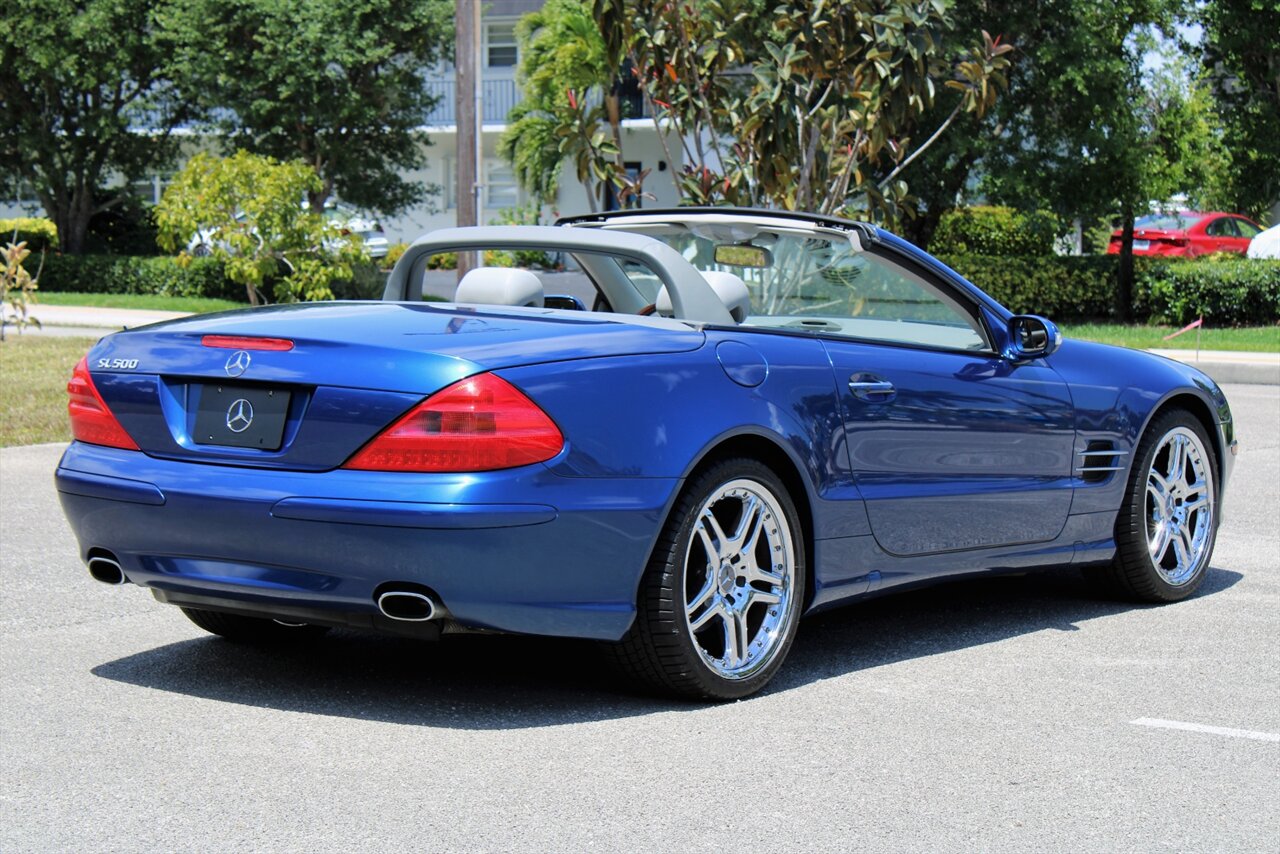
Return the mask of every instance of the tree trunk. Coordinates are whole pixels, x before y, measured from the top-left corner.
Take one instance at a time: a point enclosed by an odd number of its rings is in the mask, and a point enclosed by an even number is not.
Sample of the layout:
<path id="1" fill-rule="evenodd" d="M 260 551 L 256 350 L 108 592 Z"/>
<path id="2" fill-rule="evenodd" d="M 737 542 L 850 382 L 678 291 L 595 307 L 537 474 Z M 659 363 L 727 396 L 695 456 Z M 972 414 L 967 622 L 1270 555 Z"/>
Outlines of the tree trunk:
<path id="1" fill-rule="evenodd" d="M 1135 216 L 1132 206 L 1125 206 L 1122 213 L 1123 218 L 1121 244 L 1119 259 L 1119 280 L 1117 293 L 1116 316 L 1120 322 L 1127 323 L 1132 319 L 1132 301 L 1134 275 L 1133 262 L 1133 240 Z"/>
<path id="2" fill-rule="evenodd" d="M 62 195 L 54 199 L 52 209 L 46 202 L 46 212 L 57 228 L 60 252 L 75 255 L 83 254 L 90 220 L 94 212 L 94 204 L 92 191 L 83 187 L 76 187 L 69 195 Z"/>

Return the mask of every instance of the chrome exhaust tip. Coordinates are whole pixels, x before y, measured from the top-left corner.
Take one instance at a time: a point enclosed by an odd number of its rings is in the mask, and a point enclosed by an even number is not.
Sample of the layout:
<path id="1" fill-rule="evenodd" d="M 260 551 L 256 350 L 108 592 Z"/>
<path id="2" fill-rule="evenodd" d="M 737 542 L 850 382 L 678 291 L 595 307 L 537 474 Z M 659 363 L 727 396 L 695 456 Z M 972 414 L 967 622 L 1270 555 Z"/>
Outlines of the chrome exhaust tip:
<path id="1" fill-rule="evenodd" d="M 126 583 L 127 579 L 120 565 L 115 559 L 100 555 L 96 555 L 87 560 L 88 570 L 92 578 L 101 583 L 116 586 Z"/>
<path id="2" fill-rule="evenodd" d="M 428 621 L 436 617 L 439 608 L 429 595 L 408 591 L 388 591 L 378 596 L 377 605 L 381 613 L 389 619 L 416 622 Z"/>

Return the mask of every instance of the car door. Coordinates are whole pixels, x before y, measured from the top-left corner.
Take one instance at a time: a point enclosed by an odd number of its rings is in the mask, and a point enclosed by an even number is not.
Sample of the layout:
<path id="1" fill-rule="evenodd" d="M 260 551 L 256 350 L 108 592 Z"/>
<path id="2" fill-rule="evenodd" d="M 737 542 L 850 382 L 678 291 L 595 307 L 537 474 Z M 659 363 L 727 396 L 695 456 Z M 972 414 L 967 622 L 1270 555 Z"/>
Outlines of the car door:
<path id="1" fill-rule="evenodd" d="M 1242 244 L 1247 249 L 1247 241 L 1240 239 L 1234 219 L 1230 217 L 1220 217 L 1209 222 L 1205 227 L 1205 234 L 1207 238 L 1205 250 L 1209 252 L 1230 252 L 1234 251 L 1243 252 L 1245 248 L 1238 248 Z"/>
<path id="2" fill-rule="evenodd" d="M 1250 221 L 1242 218 L 1233 217 L 1231 220 L 1237 236 L 1229 241 L 1229 251 L 1246 254 L 1252 239 L 1261 233 L 1261 229 Z"/>
<path id="3" fill-rule="evenodd" d="M 978 308 L 929 272 L 887 252 L 866 251 L 849 260 L 844 287 L 859 291 L 849 318 L 832 317 L 833 330 L 822 336 L 834 371 L 839 394 L 848 462 L 865 502 L 877 544 L 891 555 L 908 556 L 1051 541 L 1061 533 L 1071 507 L 1074 422 L 1070 393 L 1064 381 L 1041 359 L 1018 364 L 996 354 Z"/>

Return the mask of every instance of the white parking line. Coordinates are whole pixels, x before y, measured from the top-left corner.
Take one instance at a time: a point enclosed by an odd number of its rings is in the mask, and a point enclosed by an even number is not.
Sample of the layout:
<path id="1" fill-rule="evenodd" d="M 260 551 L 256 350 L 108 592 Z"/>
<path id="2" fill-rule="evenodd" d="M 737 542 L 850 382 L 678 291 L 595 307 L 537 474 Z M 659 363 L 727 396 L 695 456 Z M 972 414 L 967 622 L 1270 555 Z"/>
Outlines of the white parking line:
<path id="1" fill-rule="evenodd" d="M 1280 742 L 1280 734 L 1264 732 L 1229 728 L 1160 719 L 1140 718 L 1129 722 L 1135 725 L 1203 733 L 1232 737 L 1274 742 Z"/>

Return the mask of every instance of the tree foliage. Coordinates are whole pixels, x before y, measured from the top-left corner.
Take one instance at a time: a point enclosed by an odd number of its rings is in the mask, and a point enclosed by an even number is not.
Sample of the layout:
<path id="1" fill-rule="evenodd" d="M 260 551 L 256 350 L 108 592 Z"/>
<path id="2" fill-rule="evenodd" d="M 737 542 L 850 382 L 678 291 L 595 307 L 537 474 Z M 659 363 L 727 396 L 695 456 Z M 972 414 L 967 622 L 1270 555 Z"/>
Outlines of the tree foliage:
<path id="1" fill-rule="evenodd" d="M 436 101 L 424 85 L 424 75 L 447 53 L 452 35 L 452 3 L 431 0 L 168 0 L 160 14 L 185 95 L 207 109 L 212 124 L 222 132 L 227 150 L 243 149 L 285 160 L 304 160 L 320 177 L 320 184 L 307 194 L 317 212 L 334 192 L 356 206 L 391 214 L 426 198 L 428 187 L 403 176 L 425 164 L 425 135 L 418 131 Z"/>
<path id="2" fill-rule="evenodd" d="M 1200 6 L 1200 20 L 1204 27 L 1204 63 L 1215 84 L 1214 89 L 1233 149 L 1228 191 L 1233 209 L 1257 215 L 1280 200 L 1280 2 L 1276 0 L 1209 0 Z"/>
<path id="3" fill-rule="evenodd" d="M 984 114 L 1002 89 L 1010 46 L 979 32 L 970 34 L 975 43 L 952 61 L 946 61 L 940 38 L 946 18 L 944 2 L 794 0 L 776 5 L 762 16 L 759 4 L 740 0 L 713 0 L 695 5 L 649 0 L 596 0 L 608 43 L 625 52 L 633 63 L 642 89 L 659 116 L 683 149 L 684 171 L 678 178 L 683 197 L 697 203 L 765 204 L 830 213 L 854 207 L 875 216 L 892 216 L 907 192 L 904 171 L 964 113 Z M 907 132 L 944 87 L 959 94 L 953 111 L 918 137 Z"/>
<path id="4" fill-rule="evenodd" d="M 639 182 L 628 177 L 621 161 L 620 103 L 617 94 L 618 67 L 611 63 L 589 0 L 550 0 L 540 9 L 523 17 L 517 27 L 521 59 L 519 74 L 523 100 L 510 112 L 507 129 L 499 143 L 499 152 L 513 166 L 518 182 L 543 204 L 555 199 L 563 163 L 567 158 L 574 166 L 576 177 L 585 186 L 592 211 L 603 203 L 610 188 L 621 197 L 640 192 Z"/>
<path id="5" fill-rule="evenodd" d="M 160 245 L 170 251 L 183 251 L 194 234 L 201 232 L 214 257 L 224 260 L 227 278 L 244 285 L 251 304 L 259 304 L 262 284 L 282 270 L 286 273 L 276 281 L 274 297 L 281 302 L 332 298 L 330 282 L 352 277 L 352 264 L 365 257 L 363 243 L 302 203 L 307 194 L 319 193 L 323 182 L 310 165 L 297 160 L 284 162 L 244 151 L 225 159 L 202 153 L 193 156 L 167 189 L 156 211 Z"/>
<path id="6" fill-rule="evenodd" d="M 56 223 L 64 252 L 80 253 L 93 215 L 119 202 L 120 193 L 94 196 L 110 177 L 130 179 L 164 164 L 174 149 L 168 132 L 183 118 L 183 109 L 173 95 L 167 54 L 160 43 L 152 2 L 137 0 L 9 0 L 0 34 L 0 170 L 30 182 L 50 218 Z"/>
<path id="7" fill-rule="evenodd" d="M 963 116 L 955 129 L 925 154 L 912 182 L 914 216 L 904 221 L 906 234 L 926 246 L 941 215 L 975 189 L 989 200 L 1026 209 L 1047 208 L 1068 220 L 1076 217 L 1087 223 L 1122 212 L 1122 197 L 1137 205 L 1178 192 L 1202 204 L 1213 200 L 1225 159 L 1224 140 L 1214 109 L 1214 98 L 1172 47 L 1178 40 L 1153 36 L 1170 30 L 1186 9 L 1172 0 L 1037 0 L 982 0 L 952 6 L 950 31 L 959 35 L 979 28 L 1002 33 L 1017 46 L 1008 76 L 1009 88 L 984 120 Z M 924 121 L 926 127 L 951 109 L 952 97 L 944 93 Z"/>
<path id="8" fill-rule="evenodd" d="M 1119 287 L 1116 296 L 1118 317 L 1127 318 L 1133 279 L 1132 238 L 1135 219 L 1154 201 L 1162 201 L 1180 192 L 1195 196 L 1217 154 L 1205 95 L 1177 62 L 1164 62 L 1155 73 L 1143 66 L 1160 42 L 1158 33 L 1171 33 L 1182 7 L 1172 0 L 1052 0 L 1033 17 L 1019 12 L 1015 23 L 1030 35 L 1018 37 L 1026 52 L 1012 76 L 1010 93 L 997 110 L 1001 124 L 982 154 L 983 187 L 993 200 L 1025 208 L 1047 208 L 1065 218 L 1077 217 L 1086 223 L 1104 217 L 1119 219 L 1122 231 Z"/>

